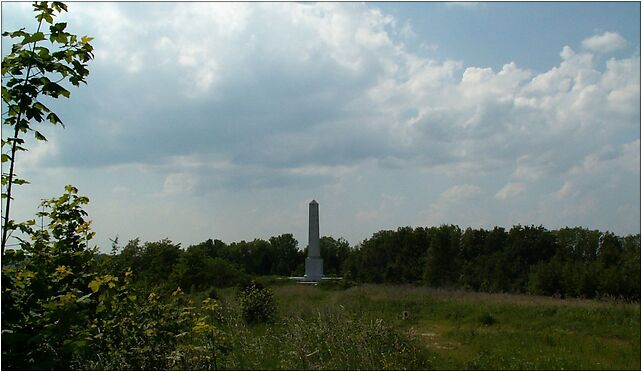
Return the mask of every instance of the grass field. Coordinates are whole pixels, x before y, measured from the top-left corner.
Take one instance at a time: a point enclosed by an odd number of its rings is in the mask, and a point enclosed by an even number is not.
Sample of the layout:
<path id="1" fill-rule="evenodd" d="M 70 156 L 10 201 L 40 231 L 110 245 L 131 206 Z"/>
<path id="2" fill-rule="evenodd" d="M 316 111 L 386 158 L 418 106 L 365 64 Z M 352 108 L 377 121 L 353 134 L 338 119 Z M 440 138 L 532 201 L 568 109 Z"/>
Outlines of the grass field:
<path id="1" fill-rule="evenodd" d="M 525 369 L 532 370 L 640 370 L 640 304 L 570 299 L 557 299 L 524 295 L 486 294 L 408 286 L 368 285 L 339 290 L 284 282 L 271 286 L 278 304 L 278 318 L 287 320 L 273 324 L 248 327 L 235 326 L 234 332 L 245 334 L 236 338 L 253 344 L 244 346 L 248 352 L 234 366 L 255 369 L 363 369 L 415 369 L 458 370 L 464 369 L 503 370 Z M 378 359 L 349 360 L 351 353 L 361 353 L 357 344 L 372 342 L 375 337 L 387 337 L 388 341 L 364 349 L 363 353 L 394 347 L 405 352 Z M 410 352 L 421 356 L 422 360 L 408 360 L 408 347 L 384 331 L 372 331 L 369 327 L 380 323 L 406 338 L 413 347 Z M 223 301 L 233 303 L 232 291 L 223 291 Z M 288 364 L 283 361 L 289 357 L 292 353 L 292 361 L 302 360 L 307 362 Z"/>

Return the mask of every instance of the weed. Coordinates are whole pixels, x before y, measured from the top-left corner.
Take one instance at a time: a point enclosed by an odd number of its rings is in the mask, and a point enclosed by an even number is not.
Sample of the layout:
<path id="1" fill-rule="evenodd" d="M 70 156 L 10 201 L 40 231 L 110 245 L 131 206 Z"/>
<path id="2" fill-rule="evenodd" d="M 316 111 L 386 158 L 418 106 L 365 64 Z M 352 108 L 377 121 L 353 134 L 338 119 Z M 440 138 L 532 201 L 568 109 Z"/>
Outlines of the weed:
<path id="1" fill-rule="evenodd" d="M 243 318 L 247 323 L 256 323 L 267 322 L 273 319 L 276 311 L 276 304 L 271 290 L 253 282 L 239 291 L 238 296 L 241 306 Z"/>
<path id="2" fill-rule="evenodd" d="M 497 321 L 497 320 L 492 314 L 488 313 L 484 313 L 483 315 L 479 317 L 479 322 L 484 325 L 489 326 L 491 326 L 498 322 Z"/>

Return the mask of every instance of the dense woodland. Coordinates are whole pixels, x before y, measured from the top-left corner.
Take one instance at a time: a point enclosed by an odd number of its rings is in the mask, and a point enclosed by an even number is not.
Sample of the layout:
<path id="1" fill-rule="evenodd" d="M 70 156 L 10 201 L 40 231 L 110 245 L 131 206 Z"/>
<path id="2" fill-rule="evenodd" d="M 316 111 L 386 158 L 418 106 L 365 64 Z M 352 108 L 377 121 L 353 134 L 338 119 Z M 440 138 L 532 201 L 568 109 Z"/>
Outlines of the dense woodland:
<path id="1" fill-rule="evenodd" d="M 343 238 L 322 237 L 320 242 L 325 274 L 363 283 L 407 283 L 437 287 L 459 288 L 488 292 L 503 292 L 590 298 L 607 296 L 635 300 L 640 298 L 640 234 L 618 237 L 612 233 L 580 228 L 566 228 L 550 231 L 540 226 L 514 226 L 509 230 L 499 227 L 489 230 L 468 228 L 464 230 L 452 225 L 443 225 L 438 227 L 420 228 L 405 227 L 377 232 L 354 248 Z M 129 269 L 136 273 L 138 282 L 147 287 L 158 286 L 173 290 L 177 287 L 190 291 L 237 285 L 252 276 L 295 276 L 303 274 L 306 251 L 300 249 L 292 234 L 285 234 L 265 240 L 258 239 L 227 244 L 219 240 L 209 240 L 183 249 L 169 240 L 141 243 L 138 239 L 130 241 L 120 250 L 115 243 L 112 255 L 102 256 L 103 265 L 118 273 L 123 273 Z"/>

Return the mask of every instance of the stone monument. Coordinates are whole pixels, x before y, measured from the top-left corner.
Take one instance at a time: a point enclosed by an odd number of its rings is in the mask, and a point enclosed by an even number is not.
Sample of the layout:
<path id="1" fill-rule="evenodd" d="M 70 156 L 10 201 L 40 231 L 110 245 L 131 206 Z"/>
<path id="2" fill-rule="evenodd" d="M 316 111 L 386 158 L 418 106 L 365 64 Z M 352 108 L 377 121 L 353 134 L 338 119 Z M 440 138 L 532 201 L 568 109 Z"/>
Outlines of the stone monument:
<path id="1" fill-rule="evenodd" d="M 309 203 L 309 232 L 308 255 L 305 262 L 305 281 L 320 281 L 323 276 L 323 260 L 320 255 L 319 215 L 319 207 L 317 202 L 314 200 Z"/>

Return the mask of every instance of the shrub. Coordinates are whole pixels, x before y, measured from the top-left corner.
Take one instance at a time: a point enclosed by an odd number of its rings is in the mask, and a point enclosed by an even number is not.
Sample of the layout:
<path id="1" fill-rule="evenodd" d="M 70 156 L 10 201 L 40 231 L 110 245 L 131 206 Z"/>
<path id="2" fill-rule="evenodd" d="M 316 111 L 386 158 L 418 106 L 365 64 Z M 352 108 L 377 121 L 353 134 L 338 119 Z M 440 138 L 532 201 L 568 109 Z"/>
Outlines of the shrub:
<path id="1" fill-rule="evenodd" d="M 95 250 L 88 247 L 87 242 L 93 236 L 87 214 L 81 207 L 88 202 L 88 198 L 77 195 L 77 188 L 67 185 L 62 196 L 41 203 L 50 211 L 40 213 L 52 219 L 46 229 L 38 230 L 32 228 L 35 224 L 34 220 L 21 230 L 31 237 L 30 241 L 21 240 L 21 249 L 17 251 L 7 250 L 3 258 L 2 275 L 2 369 L 69 369 L 69 361 L 74 355 L 84 352 L 87 347 L 88 325 L 92 321 L 95 304 L 88 286 L 94 275 L 95 259 Z"/>
<path id="2" fill-rule="evenodd" d="M 256 323 L 268 322 L 274 319 L 276 311 L 276 303 L 274 299 L 272 291 L 255 282 L 251 282 L 239 291 L 238 295 L 243 319 L 247 324 Z"/>

